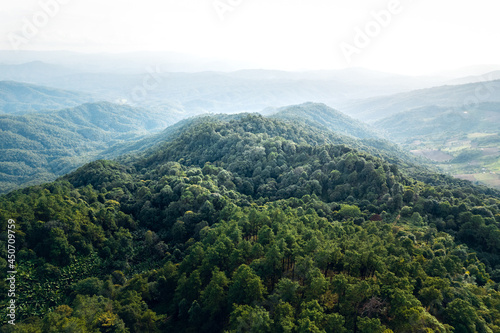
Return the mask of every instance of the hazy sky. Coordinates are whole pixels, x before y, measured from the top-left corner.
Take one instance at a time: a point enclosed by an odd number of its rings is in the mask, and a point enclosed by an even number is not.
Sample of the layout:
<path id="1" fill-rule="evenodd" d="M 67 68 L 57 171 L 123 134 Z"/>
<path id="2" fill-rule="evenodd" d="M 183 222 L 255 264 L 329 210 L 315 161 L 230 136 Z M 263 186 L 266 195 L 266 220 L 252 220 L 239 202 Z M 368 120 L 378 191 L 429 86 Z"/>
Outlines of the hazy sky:
<path id="1" fill-rule="evenodd" d="M 173 51 L 251 63 L 253 67 L 293 70 L 302 69 L 330 69 L 354 66 L 401 73 L 422 74 L 444 69 L 480 64 L 495 64 L 500 62 L 500 45 L 497 34 L 500 30 L 500 0 L 371 0 L 109 0 L 24 0 L 10 1 L 2 0 L 0 12 L 0 48 L 28 50 L 65 50 L 89 52 L 154 51 Z M 374 13 L 379 13 L 377 22 Z"/>

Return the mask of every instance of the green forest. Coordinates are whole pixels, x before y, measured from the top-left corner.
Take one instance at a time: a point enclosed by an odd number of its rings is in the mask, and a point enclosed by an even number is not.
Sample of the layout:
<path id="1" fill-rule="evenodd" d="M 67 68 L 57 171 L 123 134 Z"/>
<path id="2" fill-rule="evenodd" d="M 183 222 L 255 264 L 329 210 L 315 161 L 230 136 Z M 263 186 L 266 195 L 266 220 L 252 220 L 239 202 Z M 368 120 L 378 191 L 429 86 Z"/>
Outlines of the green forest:
<path id="1" fill-rule="evenodd" d="M 170 140 L 139 155 L 128 155 L 112 161 L 100 160 L 88 164 L 54 182 L 18 190 L 0 197 L 0 252 L 2 332 L 339 332 L 369 333 L 412 332 L 500 332 L 500 192 L 432 172 L 371 146 L 367 149 L 340 144 L 319 129 L 306 124 L 249 114 L 236 117 L 209 117 L 183 127 Z M 7 292 L 7 225 L 10 218 L 16 222 L 17 312 L 16 326 L 6 324 Z"/>
<path id="2" fill-rule="evenodd" d="M 106 151 L 118 145 L 127 147 L 126 143 L 141 141 L 146 136 L 158 131 L 169 123 L 164 120 L 159 120 L 157 113 L 139 108 L 105 102 L 85 104 L 72 108 L 49 112 L 42 112 L 19 115 L 0 114 L 0 193 L 6 193 L 12 190 L 31 185 L 52 181 L 84 164 L 97 159 L 102 155 L 107 156 L 114 155 Z"/>

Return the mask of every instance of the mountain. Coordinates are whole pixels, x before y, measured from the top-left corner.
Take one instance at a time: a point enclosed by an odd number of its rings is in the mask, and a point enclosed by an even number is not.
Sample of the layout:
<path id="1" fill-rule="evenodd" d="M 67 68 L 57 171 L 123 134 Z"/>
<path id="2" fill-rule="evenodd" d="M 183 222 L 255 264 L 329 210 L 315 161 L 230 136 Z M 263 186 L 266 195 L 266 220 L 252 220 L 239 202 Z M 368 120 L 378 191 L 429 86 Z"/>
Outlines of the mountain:
<path id="1" fill-rule="evenodd" d="M 152 64 L 161 66 L 166 71 L 200 72 L 209 70 L 222 71 L 236 70 L 236 68 L 248 67 L 249 65 L 234 62 L 230 63 L 216 59 L 176 52 L 139 52 L 117 53 L 84 53 L 68 51 L 62 51 L 0 50 L 0 63 L 11 64 L 20 64 L 40 61 L 49 64 L 57 64 L 64 67 L 73 69 L 79 72 L 120 73 L 139 73 Z"/>
<path id="2" fill-rule="evenodd" d="M 0 81 L 0 113 L 14 114 L 53 110 L 76 106 L 83 103 L 93 101 L 93 97 L 89 94 L 58 89 L 18 82 L 10 81 Z"/>
<path id="3" fill-rule="evenodd" d="M 361 139 L 368 138 L 378 138 L 378 136 L 373 129 L 361 122 L 351 118 L 340 112 L 331 108 L 324 104 L 312 103 L 311 102 L 298 105 L 279 108 L 271 115 L 271 118 L 293 120 L 300 120 L 310 125 L 317 127 L 323 127 L 337 133 L 350 136 Z"/>
<path id="4" fill-rule="evenodd" d="M 461 85 L 450 85 L 418 90 L 409 92 L 357 101 L 342 108 L 342 111 L 355 118 L 365 121 L 376 121 L 397 113 L 411 110 L 419 107 L 432 106 L 447 107 L 452 108 L 466 106 L 472 106 L 476 104 L 490 102 L 500 102 L 500 80 L 492 81 L 480 82 Z"/>
<path id="5" fill-rule="evenodd" d="M 474 75 L 456 79 L 449 81 L 450 84 L 455 84 L 457 85 L 471 83 L 484 82 L 491 81 L 500 80 L 500 70 L 496 70 L 496 71 L 487 72 L 483 74 L 479 75 Z"/>
<path id="6" fill-rule="evenodd" d="M 459 177 L 483 183 L 500 189 L 500 139 L 499 135 L 500 111 L 500 103 L 482 103 L 469 106 L 452 108 L 445 108 L 434 106 L 423 107 L 396 114 L 375 122 L 374 126 L 385 131 L 389 137 L 415 153 L 426 157 L 434 161 L 443 169 Z"/>
<path id="7" fill-rule="evenodd" d="M 306 103 L 298 105 L 292 105 L 279 108 L 268 108 L 260 112 L 267 118 L 273 121 L 285 121 L 295 132 L 308 133 L 301 136 L 296 135 L 311 144 L 328 142 L 338 144 L 343 144 L 385 159 L 408 168 L 420 169 L 420 164 L 424 164 L 425 160 L 416 157 L 407 151 L 402 150 L 399 146 L 385 139 L 381 138 L 368 126 L 341 113 L 323 104 L 315 103 Z M 223 122 L 235 121 L 245 116 L 258 116 L 257 114 L 243 113 L 241 114 L 209 114 L 201 115 L 182 120 L 159 133 L 137 141 L 117 144 L 104 151 L 99 157 L 104 159 L 114 158 L 121 155 L 140 154 L 147 154 L 163 142 L 171 141 L 189 129 L 202 123 Z M 288 138 L 289 133 L 280 133 L 283 137 Z M 315 133 L 315 137 L 310 137 L 310 133 Z"/>
<path id="8" fill-rule="evenodd" d="M 0 192 L 5 192 L 14 188 L 53 180 L 58 176 L 66 173 L 79 166 L 94 159 L 102 152 L 108 148 L 119 143 L 137 140 L 153 132 L 165 128 L 169 123 L 165 119 L 146 110 L 123 105 L 118 105 L 106 102 L 86 104 L 73 108 L 50 112 L 28 114 L 19 116 L 13 115 L 0 115 Z"/>
<path id="9" fill-rule="evenodd" d="M 175 66 L 168 59 L 182 60 L 181 55 L 164 55 L 144 54 L 117 56 L 102 54 L 79 55 L 69 52 L 60 53 L 56 52 L 21 52 L 15 56 L 9 52 L 0 51 L 0 60 L 5 63 L 0 65 L 0 79 L 18 81 L 60 89 L 77 91 L 92 95 L 98 100 L 104 100 L 146 107 L 164 107 L 172 104 L 190 111 L 188 117 L 205 112 L 219 113 L 257 112 L 268 106 L 278 107 L 284 105 L 303 103 L 310 100 L 321 102 L 331 106 L 339 107 L 353 100 L 397 93 L 442 84 L 447 80 L 441 77 L 413 77 L 380 72 L 359 68 L 335 70 L 291 72 L 273 70 L 253 69 L 230 71 L 184 71 L 183 67 Z"/>
<path id="10" fill-rule="evenodd" d="M 405 169 L 347 146 L 334 144 L 318 130 L 297 122 L 266 118 L 252 113 L 219 120 L 212 118 L 197 122 L 145 154 L 120 161 L 94 161 L 52 183 L 20 190 L 0 197 L 1 239 L 10 239 L 7 225 L 15 225 L 16 259 L 0 259 L 1 292 L 8 292 L 6 268 L 16 262 L 16 304 L 22 304 L 22 311 L 16 312 L 16 325 L 2 327 L 12 332 L 48 331 L 187 332 L 253 331 L 258 332 L 308 331 L 349 332 L 405 332 L 498 331 L 500 266 L 499 192 L 429 172 L 425 183 L 412 178 Z M 6 319 L 8 298 L 0 299 L 2 315 Z"/>
<path id="11" fill-rule="evenodd" d="M 159 66 L 154 67 L 150 66 L 143 74 L 111 73 L 88 73 L 65 76 L 44 81 L 43 84 L 58 88 L 67 87 L 75 90 L 98 94 L 105 94 L 111 99 L 126 100 L 130 103 L 145 103 L 149 105 L 160 105 L 165 101 L 178 103 L 187 109 L 213 113 L 230 112 L 256 112 L 266 107 L 302 103 L 311 100 L 324 103 L 331 106 L 342 105 L 350 100 L 400 92 L 430 86 L 442 81 L 435 79 L 424 80 L 364 70 L 350 71 L 328 71 L 294 72 L 263 70 L 244 70 L 232 72 L 199 72 L 195 73 L 167 72 Z M 142 87 L 144 79 L 148 81 L 152 88 L 147 90 L 146 96 L 134 99 L 134 89 Z M 364 80 L 369 76 L 371 80 Z"/>
<path id="12" fill-rule="evenodd" d="M 374 126 L 386 131 L 390 137 L 399 141 L 420 139 L 431 136 L 437 140 L 445 137 L 462 136 L 471 133 L 498 133 L 499 129 L 500 115 L 500 103 L 482 103 L 467 107 L 467 106 L 452 108 L 447 107 L 429 106 L 413 109 L 409 111 L 401 112 L 378 121 L 374 122 Z"/>
<path id="13" fill-rule="evenodd" d="M 0 163 L 2 167 L 0 179 L 2 183 L 1 190 L 5 192 L 16 187 L 48 181 L 90 160 L 102 158 L 114 158 L 124 154 L 143 153 L 163 142 L 170 141 L 188 129 L 200 123 L 211 121 L 228 121 L 240 119 L 243 115 L 202 115 L 181 121 L 156 134 L 154 132 L 166 127 L 177 116 L 170 109 L 162 112 L 151 110 L 138 109 L 127 106 L 101 102 L 45 114 L 32 114 L 24 116 L 0 116 L 0 124 L 4 141 L 3 150 L 6 154 Z M 308 103 L 301 105 L 285 107 L 270 118 L 296 122 L 301 121 L 305 123 L 301 126 L 310 128 L 310 132 L 320 133 L 319 137 L 310 142 L 327 140 L 339 144 L 345 144 L 379 156 L 384 156 L 394 162 L 407 163 L 416 163 L 416 159 L 396 146 L 386 141 L 369 137 L 370 130 L 362 124 L 324 105 Z M 366 137 L 365 141 L 356 141 L 356 137 Z"/>
<path id="14" fill-rule="evenodd" d="M 467 66 L 463 67 L 449 70 L 440 71 L 434 74 L 440 76 L 444 76 L 457 79 L 474 76 L 481 76 L 487 73 L 500 70 L 500 64 L 482 64 L 478 65 Z"/>

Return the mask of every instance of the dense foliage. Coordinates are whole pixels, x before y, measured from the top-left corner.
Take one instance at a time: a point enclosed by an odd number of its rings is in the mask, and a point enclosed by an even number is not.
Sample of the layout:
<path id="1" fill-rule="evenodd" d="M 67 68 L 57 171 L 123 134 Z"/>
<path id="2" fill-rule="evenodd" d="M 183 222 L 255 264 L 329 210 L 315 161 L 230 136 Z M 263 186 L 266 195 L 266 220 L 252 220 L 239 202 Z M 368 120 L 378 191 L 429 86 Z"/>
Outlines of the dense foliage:
<path id="1" fill-rule="evenodd" d="M 156 130 L 162 129 L 168 124 L 157 120 L 153 113 L 123 105 L 102 102 L 86 104 L 73 108 L 50 112 L 21 115 L 0 115 L 0 194 L 16 188 L 54 180 L 58 176 L 65 174 L 84 164 L 96 159 L 109 148 L 125 142 L 135 141 Z"/>
<path id="2" fill-rule="evenodd" d="M 170 142 L 141 158 L 127 157 L 118 162 L 96 161 L 53 183 L 16 191 L 0 198 L 0 224 L 3 231 L 8 219 L 16 219 L 17 231 L 20 317 L 17 326 L 3 326 L 6 332 L 389 332 L 500 332 L 500 196 L 496 191 L 473 187 L 469 183 L 421 172 L 417 181 L 402 166 L 337 143 L 305 127 L 248 114 L 236 119 L 204 121 L 191 125 Z M 0 272 L 5 273 L 5 232 L 1 244 Z M 2 278 L 0 294 L 5 295 L 6 284 Z"/>

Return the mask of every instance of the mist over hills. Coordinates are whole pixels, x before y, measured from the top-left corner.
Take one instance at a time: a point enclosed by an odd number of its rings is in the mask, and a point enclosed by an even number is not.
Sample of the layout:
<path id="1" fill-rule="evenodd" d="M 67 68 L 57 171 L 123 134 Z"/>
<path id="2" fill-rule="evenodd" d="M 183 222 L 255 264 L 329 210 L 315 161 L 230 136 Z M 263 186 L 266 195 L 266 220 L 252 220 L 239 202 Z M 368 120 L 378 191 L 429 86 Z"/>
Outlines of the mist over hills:
<path id="1" fill-rule="evenodd" d="M 497 71 L 485 72 L 484 74 L 478 75 L 473 75 L 456 79 L 453 80 L 448 83 L 457 84 L 463 84 L 481 82 L 500 80 L 500 70 L 495 70 Z"/>
<path id="2" fill-rule="evenodd" d="M 93 101 L 94 97 L 90 94 L 65 90 L 51 88 L 43 86 L 29 84 L 11 81 L 0 81 L 0 113 L 8 113 L 12 114 L 19 113 L 25 113 L 61 109 L 67 107 L 71 107 L 79 105 L 83 103 Z"/>
<path id="3" fill-rule="evenodd" d="M 476 82 L 478 77 L 457 77 L 450 73 L 440 76 L 415 77 L 385 73 L 359 68 L 335 70 L 292 72 L 258 69 L 227 71 L 182 71 L 182 67 L 171 66 L 171 56 L 153 55 L 137 56 L 135 62 L 132 54 L 121 59 L 108 55 L 83 55 L 52 52 L 43 55 L 27 52 L 14 61 L 9 54 L 0 52 L 0 60 L 5 59 L 0 68 L 0 79 L 24 82 L 60 89 L 78 91 L 91 95 L 96 99 L 147 107 L 182 109 L 186 117 L 206 112 L 217 113 L 258 112 L 267 107 L 278 107 L 312 101 L 325 104 L 359 119 L 371 121 L 393 113 L 427 105 L 452 106 L 463 102 L 456 101 L 460 96 L 473 94 L 477 86 L 462 87 L 456 84 Z M 494 94 L 484 101 L 495 100 Z M 475 73 L 480 70 L 470 70 L 463 73 Z M 440 86 L 447 83 L 458 86 Z M 22 64 L 23 59 L 33 61 Z M 50 63 L 51 58 L 57 65 Z"/>
<path id="4" fill-rule="evenodd" d="M 499 132 L 500 128 L 500 103 L 491 102 L 489 103 L 482 103 L 469 106 L 446 107 L 432 106 L 427 106 L 413 109 L 395 114 L 377 121 L 373 123 L 374 126 L 386 131 L 391 138 L 395 139 L 399 142 L 418 140 L 427 137 L 431 137 L 436 140 L 447 137 L 458 136 L 462 136 L 472 133 L 495 134 Z"/>
<path id="5" fill-rule="evenodd" d="M 394 114 L 425 106 L 451 107 L 450 108 L 466 106 L 487 102 L 500 102 L 500 80 L 495 80 L 459 85 L 449 85 L 423 89 L 387 96 L 378 97 L 364 100 L 357 101 L 349 105 L 345 106 L 342 111 L 356 118 L 366 121 L 372 121 L 379 120 Z"/>
<path id="6" fill-rule="evenodd" d="M 390 138 L 383 130 L 402 130 L 383 125 L 379 131 L 364 124 L 333 112 L 332 106 L 343 113 L 364 121 L 380 120 L 394 114 L 428 106 L 456 108 L 466 103 L 472 106 L 477 103 L 497 100 L 499 81 L 481 82 L 440 86 L 444 82 L 449 82 L 451 76 L 413 77 L 385 73 L 358 68 L 339 70 L 292 72 L 256 69 L 227 72 L 168 72 L 159 67 L 149 66 L 147 70 L 135 66 L 141 62 L 140 58 L 128 68 L 118 66 L 119 61 L 112 67 L 112 57 L 93 55 L 83 60 L 76 57 L 74 64 L 67 62 L 57 65 L 39 61 L 27 63 L 3 65 L 0 77 L 34 81 L 37 85 L 8 81 L 2 82 L 0 103 L 4 112 L 28 113 L 36 111 L 53 110 L 76 106 L 82 103 L 103 100 L 125 105 L 140 107 L 164 128 L 186 118 L 211 113 L 262 112 L 267 115 L 278 112 L 274 117 L 299 121 L 313 126 L 364 140 L 372 138 L 378 147 L 391 150 L 389 142 L 382 144 L 378 137 Z M 150 147 L 162 140 L 160 136 L 153 136 L 140 141 L 120 142 L 104 148 L 107 154 L 95 156 L 113 157 Z M 472 76 L 456 79 L 457 83 L 475 81 L 477 77 Z M 277 111 L 284 105 L 296 105 L 297 112 L 291 109 Z M 91 68 L 89 60 L 99 60 L 100 65 Z M 305 107 L 300 105 L 307 101 L 318 103 Z M 162 58 L 157 56 L 158 64 Z M 475 73 L 474 69 L 466 73 Z M 404 123 L 405 116 L 400 119 Z M 417 130 L 417 125 L 411 128 Z"/>
<path id="7" fill-rule="evenodd" d="M 175 52 L 139 52 L 117 53 L 86 53 L 67 51 L 43 51 L 21 50 L 14 51 L 6 50 L 0 50 L 0 63 L 11 65 L 16 65 L 33 62 L 42 62 L 46 64 L 52 64 L 79 72 L 91 72 L 124 73 L 135 74 L 142 73 L 147 66 L 161 66 L 166 71 L 174 71 L 197 72 L 209 70 L 222 71 L 230 71 L 239 68 L 249 68 L 248 64 L 239 64 L 234 62 L 230 64 L 219 59 L 212 59 Z"/>
<path id="8" fill-rule="evenodd" d="M 52 52 L 46 53 L 22 53 L 17 59 L 12 59 L 8 52 L 0 52 L 0 64 L 4 60 L 1 66 L 0 79 L 24 82 L 62 89 L 69 89 L 88 93 L 105 100 L 147 106 L 161 106 L 168 103 L 185 106 L 187 112 L 256 112 L 268 106 L 278 107 L 283 105 L 298 104 L 307 101 L 323 102 L 335 108 L 354 99 L 365 98 L 432 86 L 447 81 L 447 77 L 423 77 L 419 78 L 380 72 L 359 68 L 335 70 L 292 72 L 259 69 L 233 70 L 222 71 L 208 67 L 203 71 L 184 70 L 169 61 L 170 57 L 161 55 L 139 56 L 133 61 L 135 55 L 123 56 L 126 60 L 110 55 L 83 55 Z M 136 91 L 147 88 L 138 95 Z"/>
<path id="9" fill-rule="evenodd" d="M 59 77 L 73 74 L 79 71 L 59 65 L 47 63 L 40 61 L 33 61 L 29 62 L 16 64 L 0 64 L 0 80 L 9 81 L 15 81 L 29 83 L 34 83 L 41 82 L 50 78 Z"/>

